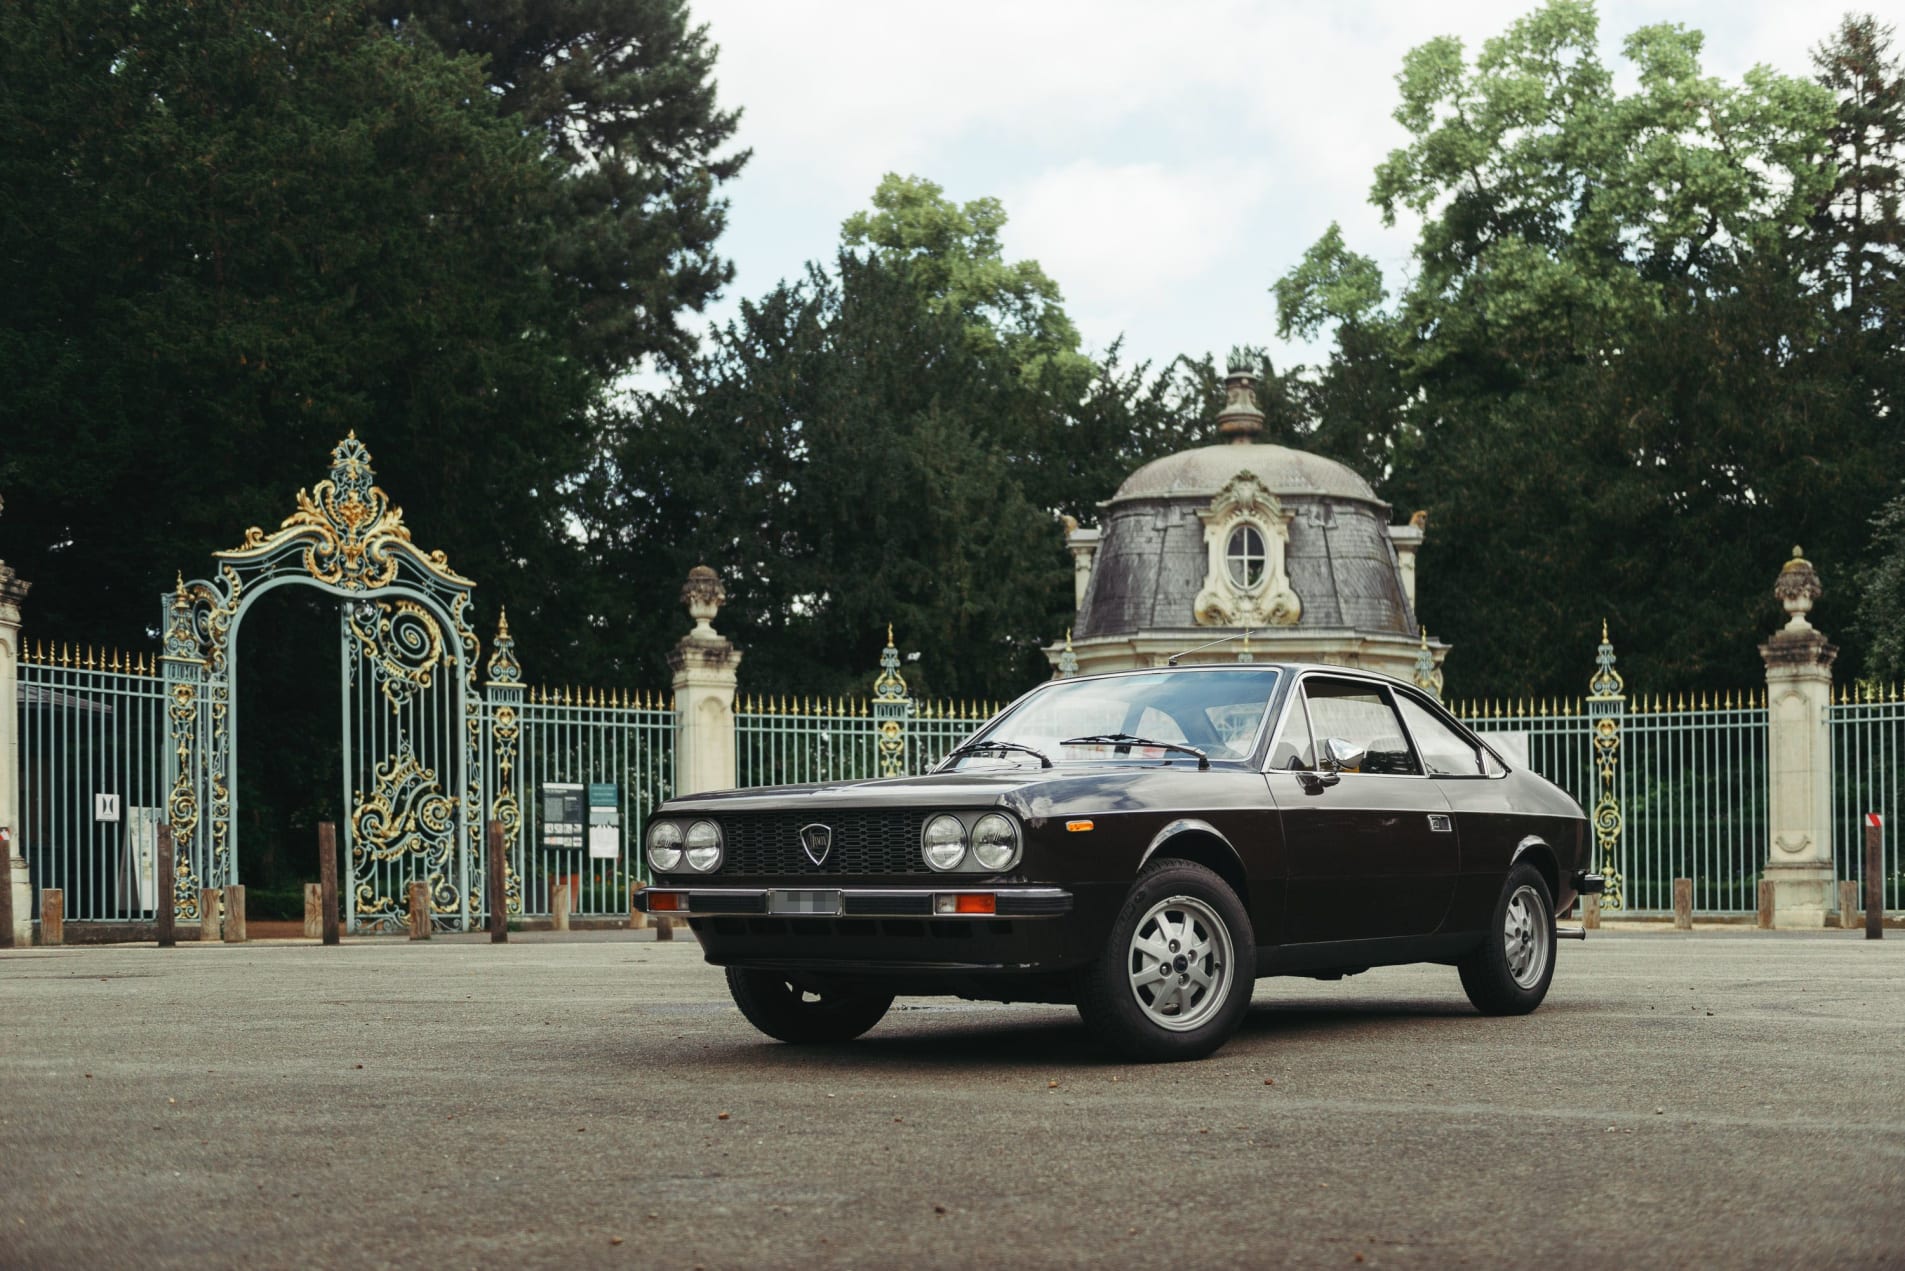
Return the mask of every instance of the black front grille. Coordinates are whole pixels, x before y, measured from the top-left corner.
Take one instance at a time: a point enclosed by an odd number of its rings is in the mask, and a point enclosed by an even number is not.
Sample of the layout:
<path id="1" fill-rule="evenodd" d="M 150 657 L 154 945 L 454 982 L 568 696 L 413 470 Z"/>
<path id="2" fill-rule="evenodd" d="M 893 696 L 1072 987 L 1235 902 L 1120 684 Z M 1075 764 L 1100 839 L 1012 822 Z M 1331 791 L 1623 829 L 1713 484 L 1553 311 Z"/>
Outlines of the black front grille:
<path id="1" fill-rule="evenodd" d="M 773 812 L 728 814 L 717 817 L 725 839 L 725 861 L 719 873 L 725 876 L 834 876 L 928 874 L 921 855 L 920 840 L 925 812 L 819 811 L 803 814 Z M 803 849 L 799 833 L 802 827 L 816 824 L 830 827 L 832 842 L 823 864 L 816 866 Z"/>

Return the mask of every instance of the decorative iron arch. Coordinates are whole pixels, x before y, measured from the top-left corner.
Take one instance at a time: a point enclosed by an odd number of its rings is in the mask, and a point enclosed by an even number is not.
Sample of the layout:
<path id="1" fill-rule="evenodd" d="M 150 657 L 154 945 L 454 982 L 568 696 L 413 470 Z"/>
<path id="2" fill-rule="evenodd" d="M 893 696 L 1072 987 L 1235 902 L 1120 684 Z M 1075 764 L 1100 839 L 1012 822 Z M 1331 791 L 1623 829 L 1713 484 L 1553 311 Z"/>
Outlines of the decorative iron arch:
<path id="1" fill-rule="evenodd" d="M 433 911 L 466 926 L 481 907 L 483 708 L 476 675 L 481 646 L 469 619 L 474 582 L 451 569 L 444 552 L 418 549 L 399 509 L 375 482 L 370 455 L 353 431 L 333 449 L 330 476 L 296 495 L 296 510 L 271 534 L 252 526 L 238 548 L 216 553 L 213 579 L 180 580 L 164 602 L 163 659 L 169 729 L 167 814 L 177 851 L 175 913 L 186 921 L 198 917 L 200 888 L 236 882 L 236 719 L 233 711 L 239 631 L 246 611 L 259 597 L 281 586 L 299 583 L 361 605 L 345 624 L 378 668 L 387 695 L 430 686 L 440 666 L 456 678 L 455 763 L 447 795 L 440 776 L 411 756 L 396 756 L 378 773 L 412 803 L 406 810 L 383 802 L 380 825 L 413 815 L 455 828 L 448 842 L 462 847 L 459 861 L 437 861 L 430 877 Z"/>

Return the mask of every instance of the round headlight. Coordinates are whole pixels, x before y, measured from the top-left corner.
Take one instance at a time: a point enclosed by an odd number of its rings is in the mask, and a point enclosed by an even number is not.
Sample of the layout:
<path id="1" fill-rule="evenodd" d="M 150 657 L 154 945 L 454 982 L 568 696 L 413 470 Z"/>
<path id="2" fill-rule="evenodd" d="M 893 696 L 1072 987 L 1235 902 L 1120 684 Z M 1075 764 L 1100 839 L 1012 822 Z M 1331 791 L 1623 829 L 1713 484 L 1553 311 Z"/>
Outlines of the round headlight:
<path id="1" fill-rule="evenodd" d="M 956 868 L 964 857 L 966 846 L 966 833 L 963 824 L 954 816 L 943 814 L 928 820 L 922 834 L 922 848 L 925 861 L 933 870 L 948 871 Z"/>
<path id="2" fill-rule="evenodd" d="M 649 863 L 654 870 L 667 873 L 677 868 L 681 862 L 683 834 L 681 827 L 677 823 L 669 821 L 656 821 L 650 825 L 647 835 L 647 852 Z"/>
<path id="3" fill-rule="evenodd" d="M 707 820 L 699 820 L 690 825 L 685 836 L 685 853 L 689 866 L 694 870 L 705 873 L 713 871 L 721 862 L 723 851 L 723 840 L 718 824 Z"/>
<path id="4" fill-rule="evenodd" d="M 1015 863 L 1019 853 L 1019 840 L 1015 824 L 1003 815 L 992 813 L 980 818 L 974 825 L 971 836 L 973 855 L 980 865 L 989 871 L 1004 871 Z"/>

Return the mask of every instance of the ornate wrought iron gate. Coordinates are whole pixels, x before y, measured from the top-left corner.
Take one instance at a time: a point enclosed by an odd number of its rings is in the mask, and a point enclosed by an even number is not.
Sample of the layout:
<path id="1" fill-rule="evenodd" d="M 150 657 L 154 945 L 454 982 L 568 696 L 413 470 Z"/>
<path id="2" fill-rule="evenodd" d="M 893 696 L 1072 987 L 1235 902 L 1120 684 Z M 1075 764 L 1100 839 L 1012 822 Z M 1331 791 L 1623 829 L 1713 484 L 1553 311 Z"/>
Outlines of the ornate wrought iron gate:
<path id="1" fill-rule="evenodd" d="M 344 680 L 347 915 L 351 930 L 398 921 L 407 882 L 426 881 L 437 923 L 463 929 L 480 919 L 482 906 L 483 712 L 476 675 L 480 645 L 468 619 L 473 583 L 450 569 L 444 554 L 415 547 L 400 511 L 374 483 L 369 454 L 353 433 L 333 450 L 330 476 L 297 496 L 297 510 L 272 534 L 252 527 L 239 548 L 218 553 L 215 579 L 180 581 L 166 603 L 163 659 L 169 738 L 166 752 L 167 812 L 178 850 L 176 908 L 181 918 L 197 917 L 199 889 L 238 881 L 235 846 L 237 721 L 233 713 L 237 637 L 248 606 L 275 587 L 297 582 L 339 597 Z"/>

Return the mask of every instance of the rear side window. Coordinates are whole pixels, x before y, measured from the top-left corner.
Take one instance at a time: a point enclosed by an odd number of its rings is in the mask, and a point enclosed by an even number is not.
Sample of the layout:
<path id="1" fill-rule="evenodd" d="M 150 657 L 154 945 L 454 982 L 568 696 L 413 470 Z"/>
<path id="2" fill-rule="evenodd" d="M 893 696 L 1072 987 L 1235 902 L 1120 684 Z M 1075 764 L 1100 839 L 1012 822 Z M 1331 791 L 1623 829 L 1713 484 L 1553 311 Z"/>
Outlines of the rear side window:
<path id="1" fill-rule="evenodd" d="M 1421 772 L 1388 690 L 1381 686 L 1357 681 L 1335 680 L 1313 677 L 1303 683 L 1312 728 L 1318 741 L 1337 737 L 1365 748 L 1366 759 L 1358 771 L 1369 774 L 1417 775 Z"/>
<path id="2" fill-rule="evenodd" d="M 1400 695 L 1399 700 L 1401 712 L 1427 772 L 1433 776 L 1485 776 L 1481 756 L 1481 749 L 1407 695 Z"/>

